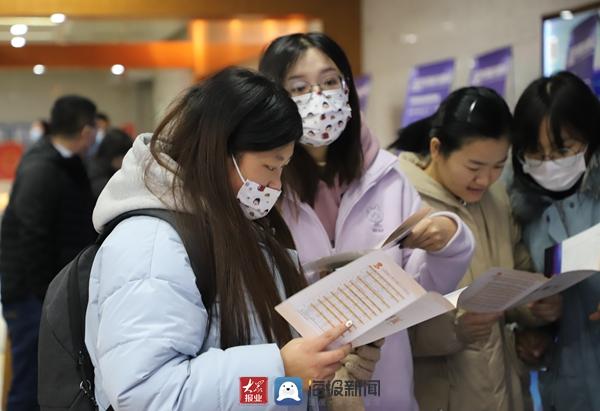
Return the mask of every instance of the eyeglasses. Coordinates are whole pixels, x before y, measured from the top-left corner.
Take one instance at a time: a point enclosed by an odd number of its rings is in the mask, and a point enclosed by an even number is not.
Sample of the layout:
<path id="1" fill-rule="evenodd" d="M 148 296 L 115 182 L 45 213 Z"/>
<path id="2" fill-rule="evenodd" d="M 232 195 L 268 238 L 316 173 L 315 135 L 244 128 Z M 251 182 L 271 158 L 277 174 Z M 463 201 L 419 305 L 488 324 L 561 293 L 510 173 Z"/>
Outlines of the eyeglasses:
<path id="1" fill-rule="evenodd" d="M 290 81 L 285 88 L 293 98 L 300 98 L 302 102 L 306 102 L 310 100 L 311 94 L 317 87 L 319 92 L 328 91 L 345 90 L 347 87 L 346 83 L 342 76 L 338 74 L 330 74 L 322 79 L 318 84 L 310 84 L 309 82 L 299 79 Z"/>
<path id="2" fill-rule="evenodd" d="M 527 163 L 530 167 L 535 168 L 539 167 L 546 161 L 550 161 L 557 162 L 559 159 L 563 165 L 567 167 L 575 165 L 577 161 L 577 154 L 579 154 L 586 151 L 588 145 L 578 145 L 578 146 L 566 148 L 565 147 L 554 150 L 547 154 L 545 153 L 528 153 L 522 152 L 518 154 L 519 161 L 523 164 Z"/>

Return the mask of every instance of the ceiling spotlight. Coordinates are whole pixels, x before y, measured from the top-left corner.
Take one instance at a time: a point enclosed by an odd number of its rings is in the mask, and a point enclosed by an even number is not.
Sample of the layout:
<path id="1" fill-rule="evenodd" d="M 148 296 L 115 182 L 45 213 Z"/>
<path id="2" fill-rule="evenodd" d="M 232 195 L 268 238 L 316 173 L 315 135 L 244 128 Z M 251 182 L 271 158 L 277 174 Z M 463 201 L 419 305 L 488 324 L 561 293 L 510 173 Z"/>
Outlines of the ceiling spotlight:
<path id="1" fill-rule="evenodd" d="M 33 73 L 37 75 L 42 75 L 45 73 L 46 69 L 44 65 L 40 64 L 36 64 L 33 68 Z"/>
<path id="2" fill-rule="evenodd" d="M 419 37 L 415 34 L 413 33 L 410 33 L 402 35 L 402 39 L 404 43 L 410 44 L 414 44 L 417 42 L 418 38 Z"/>
<path id="3" fill-rule="evenodd" d="M 564 10 L 560 12 L 560 17 L 564 20 L 572 20 L 573 18 L 573 13 L 569 10 Z"/>
<path id="4" fill-rule="evenodd" d="M 25 24 L 15 24 L 10 27 L 10 33 L 15 36 L 22 36 L 26 34 L 28 30 L 28 26 Z"/>
<path id="5" fill-rule="evenodd" d="M 20 37 L 16 36 L 18 37 L 13 37 L 11 40 L 11 46 L 15 48 L 21 48 L 25 46 L 26 44 L 26 40 L 24 37 Z"/>
<path id="6" fill-rule="evenodd" d="M 125 68 L 123 65 L 119 64 L 116 64 L 112 66 L 111 69 L 112 74 L 117 75 L 121 75 L 125 72 Z"/>
<path id="7" fill-rule="evenodd" d="M 50 21 L 55 24 L 59 24 L 63 23 L 66 19 L 66 17 L 64 14 L 60 13 L 55 13 L 50 16 Z"/>

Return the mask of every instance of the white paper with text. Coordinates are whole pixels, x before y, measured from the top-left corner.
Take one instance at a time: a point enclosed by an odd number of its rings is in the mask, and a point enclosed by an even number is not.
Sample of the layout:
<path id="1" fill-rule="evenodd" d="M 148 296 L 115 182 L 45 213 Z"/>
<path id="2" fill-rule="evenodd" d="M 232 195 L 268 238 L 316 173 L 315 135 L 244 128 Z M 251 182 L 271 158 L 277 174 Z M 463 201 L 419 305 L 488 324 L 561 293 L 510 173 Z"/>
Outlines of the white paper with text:
<path id="1" fill-rule="evenodd" d="M 454 308 L 449 302 L 439 295 L 432 297 L 414 279 L 382 251 L 375 251 L 341 268 L 282 302 L 274 308 L 304 337 L 319 335 L 337 324 L 352 320 L 353 326 L 336 344 L 351 342 L 355 345 L 361 345 L 384 337 Z M 442 312 L 439 307 L 429 306 L 428 300 L 444 307 Z M 414 309 L 404 310 L 421 299 Z"/>

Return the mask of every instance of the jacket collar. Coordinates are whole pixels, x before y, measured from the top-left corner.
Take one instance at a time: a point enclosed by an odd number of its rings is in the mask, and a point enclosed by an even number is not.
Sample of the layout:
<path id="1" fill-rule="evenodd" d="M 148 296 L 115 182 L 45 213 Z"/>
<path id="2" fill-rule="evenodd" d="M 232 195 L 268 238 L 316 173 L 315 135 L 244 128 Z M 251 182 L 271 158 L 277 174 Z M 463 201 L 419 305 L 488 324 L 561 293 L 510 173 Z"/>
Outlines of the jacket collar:
<path id="1" fill-rule="evenodd" d="M 399 167 L 406 175 L 411 182 L 422 196 L 429 197 L 446 205 L 450 208 L 459 208 L 465 205 L 462 201 L 451 193 L 437 181 L 424 171 L 430 162 L 430 156 L 421 156 L 411 152 L 402 152 L 399 157 Z"/>
<path id="2" fill-rule="evenodd" d="M 514 214 L 518 220 L 522 222 L 537 218 L 541 215 L 546 208 L 556 201 L 547 195 L 541 192 L 539 188 L 523 178 L 515 178 L 513 173 L 511 183 L 509 186 L 509 192 Z M 579 195 L 583 195 L 595 200 L 600 200 L 600 148 L 591 157 L 579 189 L 575 194 Z"/>
<path id="3" fill-rule="evenodd" d="M 397 157 L 386 151 L 381 149 L 380 148 L 372 164 L 367 169 L 362 177 L 351 184 L 345 194 L 346 197 L 355 196 L 361 197 L 373 186 L 386 176 L 389 172 L 398 172 L 397 168 Z"/>
<path id="4" fill-rule="evenodd" d="M 184 197 L 179 185 L 177 185 L 177 201 L 173 193 L 173 186 L 177 181 L 174 171 L 177 167 L 175 161 L 163 153 L 159 154 L 163 163 L 167 164 L 168 168 L 164 167 L 155 160 L 150 151 L 150 142 L 153 134 L 141 134 L 134 142 L 132 147 L 124 157 L 122 167 L 113 175 L 100 195 L 93 213 L 93 222 L 97 231 L 101 231 L 104 225 L 120 214 L 134 210 L 148 208 L 155 208 L 179 211 L 185 211 Z"/>
<path id="5" fill-rule="evenodd" d="M 353 204 L 365 195 L 369 189 L 375 185 L 386 176 L 390 173 L 401 173 L 397 165 L 397 157 L 380 148 L 373 162 L 360 179 L 356 180 L 349 186 L 344 195 L 343 203 L 347 204 L 351 203 Z M 287 202 L 291 209 L 295 208 L 294 202 L 302 209 L 311 208 L 307 203 L 300 203 L 296 194 L 285 191 L 283 197 L 283 201 Z"/>

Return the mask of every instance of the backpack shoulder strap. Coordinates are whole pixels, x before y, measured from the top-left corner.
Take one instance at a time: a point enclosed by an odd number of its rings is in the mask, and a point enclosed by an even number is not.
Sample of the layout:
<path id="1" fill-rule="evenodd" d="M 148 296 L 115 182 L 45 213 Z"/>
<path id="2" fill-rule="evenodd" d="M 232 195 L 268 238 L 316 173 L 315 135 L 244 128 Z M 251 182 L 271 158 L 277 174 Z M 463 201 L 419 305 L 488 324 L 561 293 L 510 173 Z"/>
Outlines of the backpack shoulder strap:
<path id="1" fill-rule="evenodd" d="M 102 231 L 98 236 L 96 240 L 96 244 L 101 244 L 119 223 L 128 218 L 136 216 L 149 216 L 161 219 L 167 222 L 177 231 L 175 216 L 175 212 L 165 209 L 149 208 L 147 209 L 141 209 L 129 211 L 119 215 L 105 225 Z"/>
<path id="2" fill-rule="evenodd" d="M 69 269 L 68 276 L 68 289 L 67 300 L 72 342 L 78 369 L 81 379 L 80 388 L 90 400 L 95 408 L 96 404 L 94 396 L 94 368 L 85 345 L 85 314 L 88 302 L 88 297 L 89 277 L 94 258 L 100 246 L 118 224 L 128 218 L 135 216 L 150 216 L 166 221 L 177 231 L 175 215 L 172 211 L 161 209 L 140 209 L 124 213 L 109 222 L 98 236 L 94 245 L 87 247 L 77 255 Z M 85 275 L 79 276 L 82 271 Z M 79 281 L 84 279 L 88 281 Z"/>

